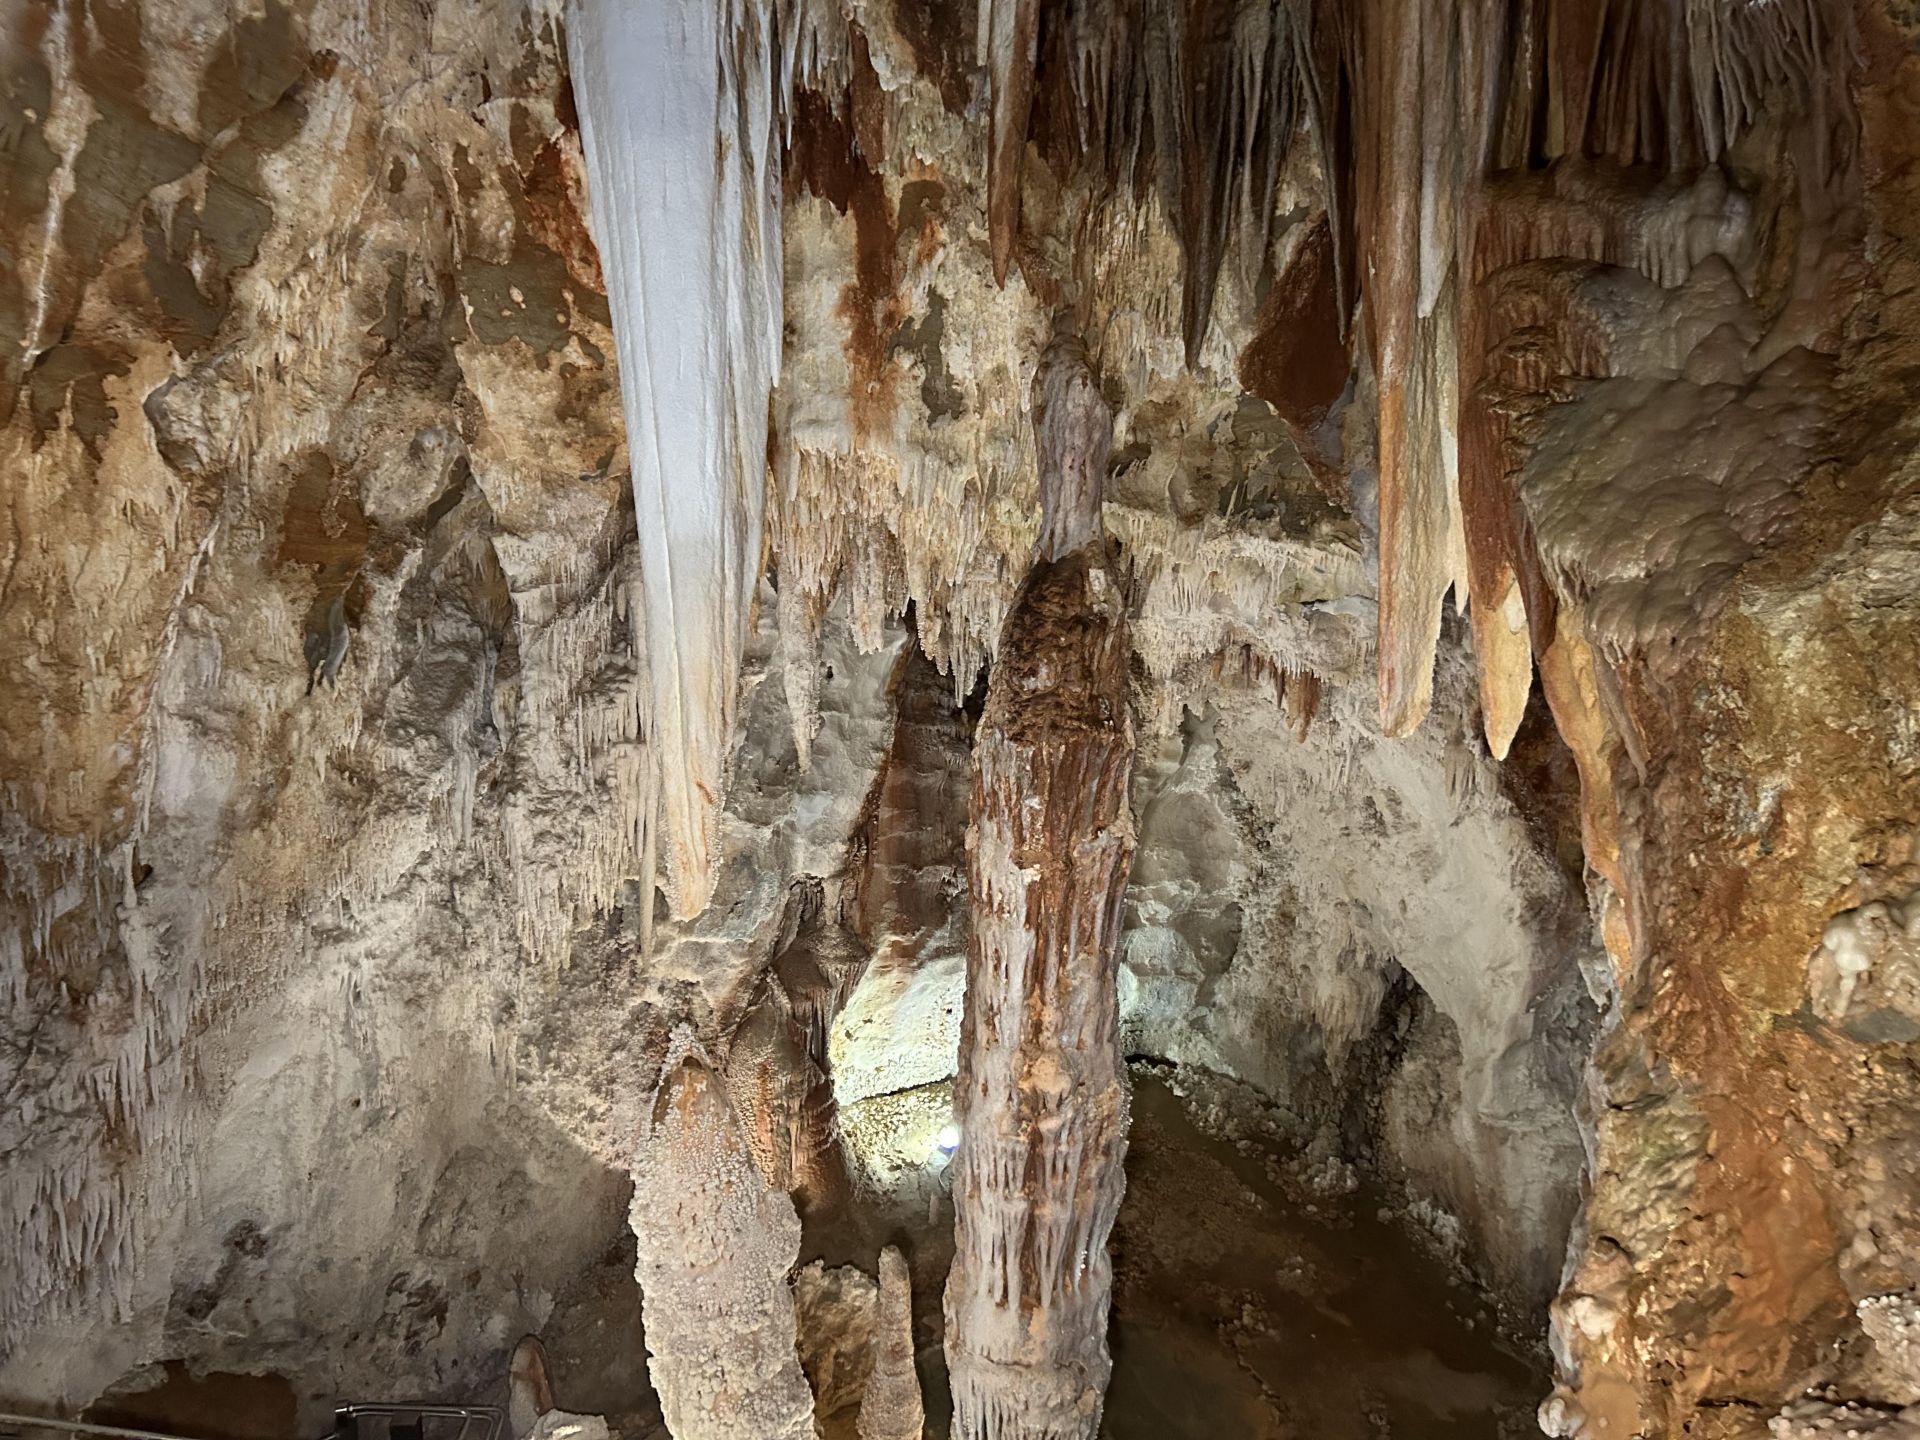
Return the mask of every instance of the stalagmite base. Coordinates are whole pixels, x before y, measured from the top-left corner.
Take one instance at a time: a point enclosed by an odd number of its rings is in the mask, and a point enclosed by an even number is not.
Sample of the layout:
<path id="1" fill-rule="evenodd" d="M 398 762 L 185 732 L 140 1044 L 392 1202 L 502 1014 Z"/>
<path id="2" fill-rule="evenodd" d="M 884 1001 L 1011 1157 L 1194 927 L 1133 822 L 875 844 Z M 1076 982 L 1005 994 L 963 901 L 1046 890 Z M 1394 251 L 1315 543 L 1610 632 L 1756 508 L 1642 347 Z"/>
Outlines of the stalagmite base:
<path id="1" fill-rule="evenodd" d="M 974 913 L 956 1104 L 963 1137 L 955 1168 L 956 1256 L 946 1292 L 946 1347 L 955 1406 L 954 1436 L 967 1440 L 1063 1440 L 1096 1435 L 1111 1364 L 1105 1337 L 1111 1278 L 1106 1243 L 1123 1193 L 1128 1101 L 1117 1037 L 1117 940 L 1133 841 L 1128 795 L 1133 744 L 1126 691 L 1128 646 L 1122 597 L 1107 563 L 1099 510 L 1110 430 L 1107 410 L 1077 344 L 1056 342 L 1035 379 L 1036 427 L 1047 530 L 1002 635 L 976 751 L 969 860 Z"/>
<path id="2" fill-rule="evenodd" d="M 800 1252 L 801 1226 L 788 1196 L 768 1184 L 752 1158 L 745 1133 L 720 1080 L 685 1032 L 674 1043 L 643 1127 L 633 1170 L 632 1222 L 650 1361 L 649 1371 L 673 1440 L 812 1440 L 813 1399 L 796 1352 L 795 1314 L 786 1276 Z"/>
<path id="3" fill-rule="evenodd" d="M 916 1369 L 911 1308 L 911 1278 L 906 1259 L 898 1249 L 890 1246 L 880 1254 L 878 1299 L 874 1319 L 872 1345 L 873 1368 L 861 1401 L 856 1430 L 858 1440 L 920 1440 L 924 1430 L 924 1408 Z"/>

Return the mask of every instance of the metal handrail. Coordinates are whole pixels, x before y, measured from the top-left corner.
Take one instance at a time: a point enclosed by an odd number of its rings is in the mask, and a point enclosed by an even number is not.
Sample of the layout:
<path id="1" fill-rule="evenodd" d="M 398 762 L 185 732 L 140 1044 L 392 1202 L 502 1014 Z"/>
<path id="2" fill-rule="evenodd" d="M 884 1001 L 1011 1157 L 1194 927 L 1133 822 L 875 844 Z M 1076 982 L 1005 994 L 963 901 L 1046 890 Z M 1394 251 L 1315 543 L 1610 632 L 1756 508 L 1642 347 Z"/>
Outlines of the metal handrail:
<path id="1" fill-rule="evenodd" d="M 0 1412 L 0 1436 L 10 1433 L 17 1427 L 54 1430 L 72 1434 L 101 1437 L 109 1437 L 113 1440 L 193 1440 L 193 1437 L 185 1437 L 163 1432 L 106 1425 L 82 1421 L 67 1421 L 27 1415 Z"/>
<path id="2" fill-rule="evenodd" d="M 364 1402 L 338 1406 L 335 1410 L 336 1423 L 367 1417 L 453 1419 L 461 1422 L 458 1440 L 468 1440 L 475 1421 L 485 1422 L 479 1440 L 501 1440 L 506 1420 L 500 1407 L 489 1405 L 457 1405 L 427 1402 L 413 1403 Z M 20 1430 L 47 1430 L 105 1440 L 196 1440 L 168 1432 L 0 1412 L 0 1440 Z"/>
<path id="3" fill-rule="evenodd" d="M 473 1421 L 484 1421 L 486 1426 L 481 1440 L 500 1440 L 505 1427 L 505 1417 L 500 1407 L 489 1405 L 459 1405 L 432 1403 L 402 1403 L 374 1402 L 347 1404 L 335 1408 L 336 1436 L 342 1432 L 341 1421 L 353 1421 L 365 1416 L 456 1419 L 462 1422 L 458 1440 L 467 1440 Z"/>

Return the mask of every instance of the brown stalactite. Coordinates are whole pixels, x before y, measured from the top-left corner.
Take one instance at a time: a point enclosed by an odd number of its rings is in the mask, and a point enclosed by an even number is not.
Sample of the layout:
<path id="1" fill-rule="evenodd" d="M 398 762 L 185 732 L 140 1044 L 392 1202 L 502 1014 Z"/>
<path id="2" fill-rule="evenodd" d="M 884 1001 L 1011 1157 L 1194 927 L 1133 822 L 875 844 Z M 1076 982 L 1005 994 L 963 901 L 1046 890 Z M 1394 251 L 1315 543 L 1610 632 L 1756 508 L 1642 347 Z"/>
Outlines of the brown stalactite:
<path id="1" fill-rule="evenodd" d="M 1020 213 L 1020 190 L 1029 121 L 1032 112 L 1039 23 L 1040 0 L 985 0 L 980 9 L 981 60 L 989 71 L 991 113 L 988 170 L 988 223 L 992 264 L 995 282 L 1004 286 L 1015 252 Z"/>
<path id="2" fill-rule="evenodd" d="M 1219 270 L 1236 222 L 1252 255 L 1265 254 L 1280 170 L 1296 121 L 1291 10 L 1278 6 L 1242 6 L 1230 0 L 1193 0 L 1167 9 L 1168 25 L 1147 27 L 1156 144 L 1163 200 L 1179 234 L 1186 262 L 1182 302 L 1182 329 L 1188 366 L 1196 366 L 1209 322 Z"/>
<path id="3" fill-rule="evenodd" d="M 1455 238 L 1455 273 L 1458 286 L 1458 430 L 1457 485 L 1484 733 L 1493 758 L 1504 759 L 1525 713 L 1532 678 L 1534 646 L 1530 623 L 1545 624 L 1548 615 L 1534 613 L 1552 600 L 1522 582 L 1519 570 L 1531 560 L 1530 574 L 1537 579 L 1540 571 L 1518 498 L 1507 481 L 1503 463 L 1501 421 L 1480 383 L 1488 345 L 1488 288 L 1474 252 L 1494 142 L 1495 109 L 1505 36 L 1492 0 L 1476 0 L 1460 10 L 1460 105 L 1463 150 Z"/>
<path id="4" fill-rule="evenodd" d="M 1343 337 L 1348 339 L 1359 288 L 1355 186 L 1356 172 L 1352 25 L 1345 13 L 1345 0 L 1303 0 L 1307 21 L 1296 29 L 1295 64 L 1302 83 L 1304 115 L 1318 154 L 1326 191 L 1326 203 L 1333 244 L 1332 260 L 1336 303 Z"/>
<path id="5" fill-rule="evenodd" d="M 1083 0 L 1048 13 L 1033 106 L 1042 154 L 1090 168 L 1107 188 L 1155 188 L 1184 256 L 1181 330 L 1188 367 L 1198 366 L 1224 256 L 1235 242 L 1255 261 L 1267 253 L 1281 173 L 1296 130 L 1301 90 L 1296 56 L 1302 42 L 1300 13 L 1294 4 L 1199 0 L 1142 7 L 1137 0 Z"/>
<path id="6" fill-rule="evenodd" d="M 1319 677 L 1308 671 L 1287 675 L 1284 686 L 1284 703 L 1292 733 L 1298 743 L 1306 740 L 1320 703 L 1322 686 Z"/>
<path id="7" fill-rule="evenodd" d="M 1458 57 L 1451 5 L 1375 0 L 1362 8 L 1357 109 L 1370 129 L 1358 147 L 1355 219 L 1361 236 L 1362 292 L 1379 395 L 1379 718 L 1384 733 L 1402 736 L 1416 727 L 1428 709 L 1443 595 L 1455 576 L 1458 543 L 1454 453 L 1457 418 L 1457 355 L 1452 217 L 1459 195 L 1455 100 Z"/>
<path id="8" fill-rule="evenodd" d="M 1509 478 L 1506 457 L 1508 418 L 1484 373 L 1487 362 L 1487 297 L 1482 286 L 1463 286 L 1460 344 L 1461 359 L 1458 482 L 1484 728 L 1491 754 L 1503 760 L 1526 708 L 1539 630 L 1552 624 L 1554 601 L 1542 573 L 1523 508 Z"/>
<path id="9" fill-rule="evenodd" d="M 1471 592 L 1489 745 L 1503 753 L 1524 709 L 1534 657 L 1554 631 L 1550 599 L 1516 499 L 1496 471 L 1501 425 L 1476 395 L 1488 330 L 1479 283 L 1492 269 L 1540 256 L 1575 256 L 1631 264 L 1667 284 L 1675 246 L 1701 243 L 1661 220 L 1676 183 L 1715 163 L 1776 94 L 1806 112 L 1817 137 L 1804 146 L 1811 165 L 1849 148 L 1833 78 L 1848 47 L 1845 25 L 1817 0 L 1762 6 L 1700 5 L 1677 0 L 1475 0 L 1462 4 L 1327 0 L 1261 5 L 1188 0 L 1155 13 L 1124 3 L 1069 3 L 1041 18 L 1031 3 L 994 3 L 981 16 L 993 103 L 989 211 L 996 275 L 1004 279 L 1018 223 L 1020 158 L 1030 118 L 1040 116 L 1043 142 L 1102 165 L 1109 186 L 1152 176 L 1185 254 L 1181 327 L 1190 365 L 1197 362 L 1228 237 L 1264 252 L 1277 173 L 1302 112 L 1319 149 L 1332 233 L 1332 285 L 1341 329 L 1357 301 L 1378 383 L 1380 717 L 1389 733 L 1408 733 L 1426 712 L 1442 600 L 1450 584 Z"/>
<path id="10" fill-rule="evenodd" d="M 1504 759 L 1523 716 L 1531 684 L 1533 657 L 1529 608 L 1515 559 L 1530 541 L 1523 538 L 1524 516 L 1498 461 L 1501 423 L 1486 395 L 1475 391 L 1463 399 L 1460 441 L 1459 486 L 1471 601 L 1470 614 L 1479 673 L 1481 706 L 1488 747 L 1495 759 Z"/>
<path id="11" fill-rule="evenodd" d="M 974 916 L 955 1106 L 963 1137 L 955 1164 L 956 1256 L 946 1292 L 947 1350 L 955 1404 L 955 1436 L 967 1440 L 1087 1440 L 1097 1433 L 1110 1364 L 1105 1331 L 1112 1272 L 1106 1244 L 1123 1190 L 1128 1100 L 1117 1034 L 1117 946 L 1133 841 L 1128 795 L 1133 749 L 1127 691 L 1128 643 L 1123 600 L 1098 526 L 1097 491 L 1076 481 L 1092 457 L 1075 446 L 1105 450 L 1104 405 L 1075 344 L 1056 342 L 1036 378 L 1042 484 L 1054 490 L 1052 535 L 1087 537 L 1057 560 L 1038 555 L 1005 624 L 976 748 L 969 854 Z"/>
<path id="12" fill-rule="evenodd" d="M 1534 257 L 1571 256 L 1630 265 L 1671 284 L 1699 230 L 1679 236 L 1663 214 L 1684 197 L 1704 224 L 1714 221 L 1711 175 L 1687 198 L 1681 193 L 1702 164 L 1716 160 L 1777 92 L 1805 111 L 1825 142 L 1816 153 L 1845 154 L 1847 132 L 1829 95 L 1848 45 L 1843 23 L 1811 0 L 1766 7 L 1687 6 L 1675 0 L 1572 0 L 1568 3 L 1315 4 L 1297 62 L 1326 180 L 1338 280 L 1357 289 L 1379 386 L 1381 723 L 1400 734 L 1422 715 L 1441 596 L 1464 546 L 1490 745 L 1501 753 L 1523 711 L 1531 661 L 1553 635 L 1552 600 L 1516 498 L 1499 470 L 1504 423 L 1479 391 L 1485 350 L 1499 341 L 1483 311 L 1488 274 Z M 1447 333 L 1442 290 L 1455 288 L 1457 335 Z M 1466 534 L 1449 536 L 1455 504 Z M 1457 501 L 1450 474 L 1458 434 Z"/>
<path id="13" fill-rule="evenodd" d="M 1326 214 L 1310 224 L 1309 229 L 1265 296 L 1254 335 L 1239 356 L 1237 370 L 1241 386 L 1270 404 L 1287 424 L 1316 482 L 1336 503 L 1346 503 L 1348 486 L 1338 449 L 1338 437 L 1322 431 L 1329 414 L 1348 386 L 1353 364 L 1338 300 L 1335 242 Z"/>
<path id="14" fill-rule="evenodd" d="M 863 32 L 850 26 L 850 76 L 843 106 L 813 90 L 797 93 L 782 171 L 783 191 L 789 200 L 808 192 L 824 199 L 853 220 L 853 273 L 841 291 L 838 309 L 847 327 L 843 348 L 849 370 L 848 399 L 856 441 L 887 430 L 893 421 L 895 370 L 889 351 L 890 339 L 906 315 L 898 289 L 895 213 L 879 168 L 886 162 L 885 102 Z"/>

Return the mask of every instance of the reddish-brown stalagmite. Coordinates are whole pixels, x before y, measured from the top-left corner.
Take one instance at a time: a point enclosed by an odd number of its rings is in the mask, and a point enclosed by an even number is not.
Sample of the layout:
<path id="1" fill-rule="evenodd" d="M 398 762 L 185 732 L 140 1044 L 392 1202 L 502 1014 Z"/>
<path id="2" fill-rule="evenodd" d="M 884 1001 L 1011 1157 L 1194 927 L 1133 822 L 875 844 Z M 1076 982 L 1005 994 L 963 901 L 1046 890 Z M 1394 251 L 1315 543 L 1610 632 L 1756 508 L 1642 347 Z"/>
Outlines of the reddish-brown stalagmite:
<path id="1" fill-rule="evenodd" d="M 1040 546 L 1003 630 L 975 753 L 970 869 L 974 922 L 955 1101 L 962 1137 L 955 1170 L 956 1255 L 946 1294 L 946 1346 L 955 1406 L 954 1434 L 962 1440 L 1065 1440 L 1096 1435 L 1111 1364 L 1105 1336 L 1111 1279 L 1106 1243 L 1123 1193 L 1128 1099 L 1117 1035 L 1117 944 L 1133 842 L 1128 787 L 1134 746 L 1127 697 L 1128 642 L 1124 605 L 1099 520 L 1111 418 L 1078 344 L 1064 339 L 1051 346 L 1035 379 L 1036 428 L 1045 521 Z"/>

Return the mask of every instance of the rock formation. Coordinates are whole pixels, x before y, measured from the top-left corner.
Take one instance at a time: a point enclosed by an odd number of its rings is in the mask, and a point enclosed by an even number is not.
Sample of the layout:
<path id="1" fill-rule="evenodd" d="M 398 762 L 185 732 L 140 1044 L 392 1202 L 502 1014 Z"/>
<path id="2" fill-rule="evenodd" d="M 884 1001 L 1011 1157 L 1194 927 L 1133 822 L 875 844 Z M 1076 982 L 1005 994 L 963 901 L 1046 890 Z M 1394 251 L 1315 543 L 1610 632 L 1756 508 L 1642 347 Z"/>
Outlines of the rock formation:
<path id="1" fill-rule="evenodd" d="M 507 1419 L 512 1440 L 609 1440 L 609 1428 L 603 1416 L 568 1413 L 556 1407 L 546 1350 L 537 1336 L 525 1336 L 514 1349 L 509 1368 L 509 1402 Z"/>
<path id="2" fill-rule="evenodd" d="M 654 736 L 678 761 L 662 773 L 661 805 L 676 914 L 696 916 L 713 896 L 719 806 L 747 621 L 761 562 L 766 404 L 780 361 L 780 217 L 772 201 L 775 60 L 769 14 L 715 0 L 680 0 L 637 6 L 586 1 L 569 9 L 569 44 L 595 238 L 607 276 L 638 522 Z"/>
<path id="3" fill-rule="evenodd" d="M 1062 338 L 1049 347 L 1035 378 L 1035 428 L 1044 518 L 1034 564 L 1009 613 L 976 742 L 968 861 L 974 921 L 954 1104 L 960 1139 L 955 1165 L 955 1260 L 946 1295 L 946 1342 L 957 1435 L 973 1440 L 1094 1436 L 1111 1365 L 1105 1335 L 1111 1273 L 1106 1244 L 1124 1189 L 1127 1093 L 1119 1047 L 1117 981 L 1121 910 L 1134 841 L 1127 792 L 1134 748 L 1126 681 L 1125 599 L 1098 520 L 1111 416 L 1077 341 Z"/>
<path id="4" fill-rule="evenodd" d="M 818 1429 L 827 1435 L 844 1433 L 853 1419 L 870 1375 L 878 1288 L 875 1278 L 856 1265 L 830 1267 L 817 1259 L 793 1274 L 793 1291 L 801 1363 L 813 1394 Z"/>
<path id="5" fill-rule="evenodd" d="M 727 1440 L 750 1433 L 774 1440 L 812 1440 L 814 1401 L 796 1351 L 794 1307 L 786 1279 L 800 1251 L 800 1224 L 789 1199 L 762 1177 L 719 1078 L 685 1034 L 676 1037 L 636 1145 L 631 1216 L 649 1345 L 648 1371 L 675 1440 Z"/>
<path id="6" fill-rule="evenodd" d="M 544 1346 L 537 1336 L 524 1336 L 516 1346 L 509 1364 L 509 1391 L 508 1422 L 511 1434 L 518 1440 L 530 1434 L 542 1416 L 556 1408 L 548 1361 Z"/>
<path id="7" fill-rule="evenodd" d="M 879 1288 L 872 1329 L 872 1367 L 861 1399 L 856 1431 L 858 1440 L 921 1440 L 925 1422 L 913 1337 L 911 1276 L 905 1259 L 897 1248 L 889 1246 L 881 1252 L 879 1263 Z"/>
<path id="8" fill-rule="evenodd" d="M 173 1374 L 280 1385 L 304 1435 L 343 1397 L 483 1391 L 514 1335 L 544 1334 L 570 1396 L 584 1344 L 614 1428 L 658 1440 L 624 1247 L 637 1244 L 661 1377 L 684 1428 L 722 1355 L 774 1379 L 755 1436 L 805 1431 L 786 1273 L 799 1245 L 857 1263 L 900 1241 L 926 1298 L 961 1210 L 951 1344 L 965 1422 L 987 1424 L 1010 1317 L 1046 1365 L 1027 1425 L 1102 1392 L 1101 1267 L 1126 1120 L 1112 1049 L 1253 1085 L 1328 1174 L 1362 1176 L 1500 1298 L 1556 1434 L 1718 1439 L 1912 1431 L 1920 1153 L 1920 841 L 1920 479 L 1912 398 L 1920 306 L 1920 22 L 1908 0 L 578 0 L 36 0 L 0 6 L 0 1309 L 0 1396 L 71 1416 Z M 710 1039 L 713 1068 L 675 1062 L 658 1152 L 635 1156 L 679 1031 Z M 1206 1341 L 1192 1383 L 1229 1388 L 1255 1371 Z M 688 1294 L 688 1236 L 733 1280 Z M 1077 1075 L 1033 1150 L 1016 1122 Z M 955 1077 L 968 1133 L 950 1170 L 942 1139 Z M 1110 969 L 987 971 L 1071 952 Z"/>

